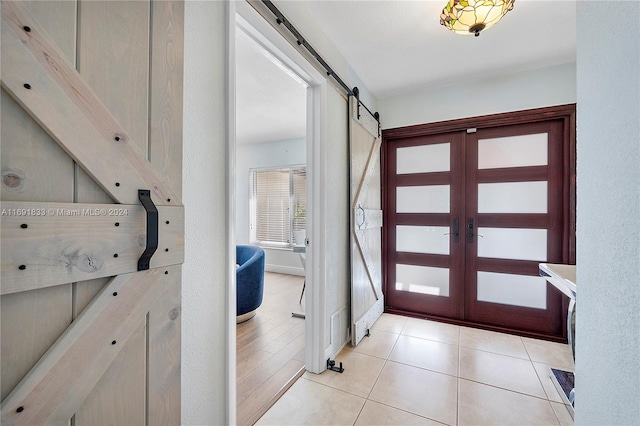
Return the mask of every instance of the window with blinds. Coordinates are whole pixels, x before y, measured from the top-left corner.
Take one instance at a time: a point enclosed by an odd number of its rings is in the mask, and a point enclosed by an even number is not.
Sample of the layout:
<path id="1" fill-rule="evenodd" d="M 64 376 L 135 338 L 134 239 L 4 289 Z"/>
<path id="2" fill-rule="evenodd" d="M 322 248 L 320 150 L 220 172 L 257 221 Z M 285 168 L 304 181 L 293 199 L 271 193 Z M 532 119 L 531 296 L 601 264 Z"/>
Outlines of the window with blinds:
<path id="1" fill-rule="evenodd" d="M 295 244 L 294 231 L 302 231 L 306 229 L 306 166 L 292 166 L 270 169 L 250 169 L 250 202 L 251 220 L 250 227 L 251 243 L 260 246 L 290 248 Z"/>

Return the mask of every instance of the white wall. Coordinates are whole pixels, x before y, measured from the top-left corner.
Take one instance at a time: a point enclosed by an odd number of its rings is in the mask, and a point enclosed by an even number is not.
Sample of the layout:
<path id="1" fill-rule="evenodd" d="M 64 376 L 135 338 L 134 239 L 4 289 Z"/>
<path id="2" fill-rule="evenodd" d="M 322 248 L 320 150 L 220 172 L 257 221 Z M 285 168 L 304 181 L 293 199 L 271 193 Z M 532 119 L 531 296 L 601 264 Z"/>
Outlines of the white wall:
<path id="1" fill-rule="evenodd" d="M 640 2 L 618 2 L 612 15 L 610 2 L 579 1 L 577 11 L 577 71 L 578 75 L 577 138 L 577 279 L 578 288 L 576 330 L 576 424 L 640 425 L 640 233 L 638 223 L 640 216 L 640 58 Z"/>
<path id="2" fill-rule="evenodd" d="M 185 207 L 185 262 L 183 267 L 182 284 L 182 425 L 221 425 L 230 423 L 226 418 L 228 375 L 235 377 L 235 367 L 227 364 L 225 343 L 228 326 L 226 282 L 228 266 L 227 249 L 226 158 L 225 145 L 226 77 L 226 25 L 225 2 L 187 1 L 185 5 L 184 109 L 183 200 Z"/>
<path id="3" fill-rule="evenodd" d="M 359 97 L 371 111 L 376 111 L 375 99 L 371 94 L 347 61 L 341 54 L 336 47 L 326 35 L 314 18 L 314 14 L 309 12 L 305 1 L 297 1 L 275 0 L 274 3 L 287 19 L 289 19 L 304 37 L 325 60 L 349 88 L 358 87 L 360 91 Z"/>
<path id="4" fill-rule="evenodd" d="M 258 144 L 242 145 L 236 145 L 236 243 L 241 244 L 250 244 L 250 224 L 249 199 L 250 195 L 249 170 L 255 168 L 273 167 L 306 164 L 306 139 L 297 139 Z M 294 253 L 290 250 L 265 249 L 266 259 L 266 270 L 275 272 L 299 275 L 305 275 L 302 267 L 298 253 Z"/>
<path id="5" fill-rule="evenodd" d="M 411 125 L 435 122 L 505 112 L 572 103 L 576 103 L 576 75 L 575 62 L 560 65 L 457 84 L 453 86 L 439 87 L 378 100 L 378 109 L 380 113 L 382 129 L 387 129 Z"/>

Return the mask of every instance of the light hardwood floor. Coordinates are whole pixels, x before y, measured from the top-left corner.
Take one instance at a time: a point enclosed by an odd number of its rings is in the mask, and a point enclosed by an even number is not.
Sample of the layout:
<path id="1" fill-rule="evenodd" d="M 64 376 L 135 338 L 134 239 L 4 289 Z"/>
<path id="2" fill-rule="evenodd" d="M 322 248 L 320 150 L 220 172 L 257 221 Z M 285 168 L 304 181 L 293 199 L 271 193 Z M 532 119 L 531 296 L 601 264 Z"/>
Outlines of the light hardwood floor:
<path id="1" fill-rule="evenodd" d="M 252 425 L 293 383 L 304 371 L 304 335 L 305 319 L 292 317 L 292 312 L 303 313 L 304 297 L 299 305 L 304 277 L 266 272 L 265 278 L 263 302 L 254 318 L 237 325 L 237 425 Z"/>

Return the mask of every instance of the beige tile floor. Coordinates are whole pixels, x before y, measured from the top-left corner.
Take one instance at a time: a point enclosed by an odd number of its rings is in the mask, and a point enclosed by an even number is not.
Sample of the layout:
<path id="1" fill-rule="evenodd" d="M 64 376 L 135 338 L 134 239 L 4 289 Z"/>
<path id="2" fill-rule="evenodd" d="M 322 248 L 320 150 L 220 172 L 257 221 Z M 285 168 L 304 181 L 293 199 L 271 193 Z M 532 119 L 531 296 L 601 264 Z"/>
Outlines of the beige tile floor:
<path id="1" fill-rule="evenodd" d="M 336 358 L 337 363 L 342 362 L 345 370 L 342 374 L 326 371 L 318 375 L 306 372 L 256 424 L 263 425 L 562 425 L 573 425 L 573 420 L 548 376 L 549 366 L 573 372 L 573 361 L 567 345 L 388 314 L 384 314 L 372 328 L 371 335 L 354 348 L 346 346 Z"/>

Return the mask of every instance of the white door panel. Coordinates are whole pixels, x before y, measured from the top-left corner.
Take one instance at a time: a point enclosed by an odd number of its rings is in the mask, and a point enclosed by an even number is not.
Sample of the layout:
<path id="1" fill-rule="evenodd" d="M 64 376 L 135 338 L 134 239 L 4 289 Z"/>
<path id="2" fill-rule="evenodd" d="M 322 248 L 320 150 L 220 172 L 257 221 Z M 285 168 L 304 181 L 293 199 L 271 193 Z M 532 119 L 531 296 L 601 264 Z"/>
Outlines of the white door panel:
<path id="1" fill-rule="evenodd" d="M 351 291 L 352 344 L 357 345 L 384 310 L 384 300 L 382 292 L 381 275 L 382 271 L 381 232 L 382 224 L 380 166 L 380 151 L 381 141 L 378 122 L 358 101 L 355 97 L 350 97 L 350 145 L 351 179 L 351 258 L 352 262 Z"/>

